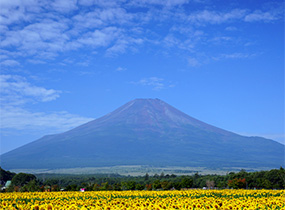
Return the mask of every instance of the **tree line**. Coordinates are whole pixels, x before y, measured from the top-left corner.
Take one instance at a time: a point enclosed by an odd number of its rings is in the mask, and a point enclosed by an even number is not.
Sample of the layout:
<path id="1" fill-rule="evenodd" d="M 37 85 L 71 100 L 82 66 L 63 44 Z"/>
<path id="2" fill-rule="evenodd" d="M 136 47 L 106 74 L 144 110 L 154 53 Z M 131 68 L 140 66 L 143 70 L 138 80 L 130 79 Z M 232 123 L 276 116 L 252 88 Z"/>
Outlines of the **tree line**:
<path id="1" fill-rule="evenodd" d="M 174 189 L 178 190 L 186 188 L 223 189 L 229 188 L 236 189 L 285 189 L 285 170 L 281 167 L 278 169 L 274 169 L 267 171 L 247 172 L 244 170 L 237 172 L 231 172 L 226 175 L 202 175 L 197 172 L 193 175 L 181 176 L 165 174 L 162 172 L 160 175 L 156 174 L 152 176 L 146 174 L 143 176 L 122 176 L 117 174 L 77 175 L 39 174 L 36 175 L 23 173 L 14 173 L 4 170 L 0 167 L 1 192 L 22 191 L 58 191 L 62 190 L 69 191 L 77 191 L 82 189 L 89 191 L 114 190 L 170 190 Z M 11 180 L 11 184 L 6 188 L 4 187 L 8 180 Z"/>

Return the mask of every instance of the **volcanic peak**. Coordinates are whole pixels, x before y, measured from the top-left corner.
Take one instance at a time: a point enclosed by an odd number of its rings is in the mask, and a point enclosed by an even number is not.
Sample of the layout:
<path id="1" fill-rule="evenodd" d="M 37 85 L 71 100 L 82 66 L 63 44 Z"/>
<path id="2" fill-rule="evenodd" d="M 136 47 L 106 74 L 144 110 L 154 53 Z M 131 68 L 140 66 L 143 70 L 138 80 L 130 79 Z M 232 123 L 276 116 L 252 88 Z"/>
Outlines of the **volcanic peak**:
<path id="1" fill-rule="evenodd" d="M 278 167 L 285 164 L 281 157 L 284 157 L 284 146 L 271 140 L 257 137 L 244 137 L 218 128 L 202 122 L 193 118 L 158 99 L 136 99 L 125 104 L 109 114 L 61 134 L 46 136 L 33 142 L 7 153 L 1 156 L 2 166 L 8 169 L 27 168 L 65 168 L 111 166 L 118 165 L 138 165 L 169 166 L 230 167 L 268 167 Z"/>

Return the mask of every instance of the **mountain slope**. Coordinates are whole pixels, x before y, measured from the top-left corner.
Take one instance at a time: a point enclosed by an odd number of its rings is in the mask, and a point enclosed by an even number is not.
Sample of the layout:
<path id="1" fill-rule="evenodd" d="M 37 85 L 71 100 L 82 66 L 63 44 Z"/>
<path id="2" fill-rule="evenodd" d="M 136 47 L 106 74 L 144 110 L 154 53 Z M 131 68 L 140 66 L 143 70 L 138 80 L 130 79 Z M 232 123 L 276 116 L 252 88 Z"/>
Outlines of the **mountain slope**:
<path id="1" fill-rule="evenodd" d="M 284 164 L 284 145 L 271 140 L 258 137 L 244 137 L 207 124 L 191 117 L 158 99 L 137 99 L 127 103 L 109 114 L 61 134 L 46 136 L 38 140 L 7 153 L 1 156 L 1 167 L 8 169 L 31 168 L 51 169 L 58 168 L 90 167 L 103 166 L 126 165 L 180 166 L 229 167 L 279 167 Z"/>

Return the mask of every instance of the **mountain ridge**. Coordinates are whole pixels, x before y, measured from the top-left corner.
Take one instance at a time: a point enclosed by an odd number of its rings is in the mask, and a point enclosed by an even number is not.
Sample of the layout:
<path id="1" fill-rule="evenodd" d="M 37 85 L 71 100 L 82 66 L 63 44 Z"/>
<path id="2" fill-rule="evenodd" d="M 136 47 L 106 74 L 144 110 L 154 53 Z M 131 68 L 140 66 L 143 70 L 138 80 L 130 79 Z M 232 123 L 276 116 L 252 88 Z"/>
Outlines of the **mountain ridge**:
<path id="1" fill-rule="evenodd" d="M 284 156 L 284 145 L 274 141 L 259 137 L 246 137 L 221 129 L 198 120 L 184 113 L 161 100 L 157 99 L 135 99 L 114 110 L 108 114 L 63 133 L 45 136 L 37 140 L 5 154 L 1 155 L 1 166 L 8 168 L 6 169 L 19 168 L 65 168 L 128 165 L 182 166 L 224 167 L 222 166 L 245 167 L 249 166 L 270 167 L 279 167 L 285 163 L 281 160 Z"/>
<path id="2" fill-rule="evenodd" d="M 105 115 L 104 116 L 89 122 L 81 126 L 77 127 L 78 128 L 90 123 L 92 124 L 96 122 L 96 123 L 100 121 L 100 122 L 106 120 L 105 118 L 108 118 L 108 116 L 113 115 L 117 115 L 117 114 L 122 112 L 128 108 L 129 108 L 137 102 L 143 101 L 146 102 L 144 101 L 150 102 L 148 101 L 157 102 L 163 105 L 161 106 L 163 107 L 168 107 L 172 109 L 172 111 L 177 112 L 178 112 L 180 116 L 182 114 L 185 120 L 183 121 L 192 121 L 192 123 L 188 123 L 193 125 L 195 124 L 206 128 L 209 129 L 215 129 L 220 132 L 225 134 L 228 133 L 234 133 L 216 127 L 203 122 L 192 117 L 180 111 L 168 104 L 159 99 L 135 99 L 125 104 L 112 112 L 109 113 Z M 167 111 L 170 109 L 166 109 Z"/>

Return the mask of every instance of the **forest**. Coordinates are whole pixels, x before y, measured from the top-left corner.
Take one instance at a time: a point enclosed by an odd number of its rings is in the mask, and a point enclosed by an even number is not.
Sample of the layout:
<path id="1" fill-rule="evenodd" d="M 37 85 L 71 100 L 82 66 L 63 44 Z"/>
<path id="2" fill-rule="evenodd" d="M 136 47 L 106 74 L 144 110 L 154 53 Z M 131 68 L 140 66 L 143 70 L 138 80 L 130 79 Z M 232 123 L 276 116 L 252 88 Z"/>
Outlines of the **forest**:
<path id="1" fill-rule="evenodd" d="M 18 173 L 18 174 L 8 171 L 6 171 L 0 167 L 0 184 L 1 192 L 9 192 L 18 191 L 22 192 L 51 191 L 77 191 L 81 190 L 88 191 L 105 191 L 114 190 L 118 191 L 127 190 L 176 190 L 193 188 L 214 189 L 285 189 L 285 172 L 284 168 L 274 169 L 267 171 L 248 172 L 244 170 L 237 172 L 231 172 L 225 175 L 202 175 L 198 173 L 192 175 L 182 176 L 172 175 L 162 173 L 151 176 L 147 173 L 143 176 L 124 176 L 116 174 L 103 174 L 85 175 L 51 174 L 36 174 Z"/>

